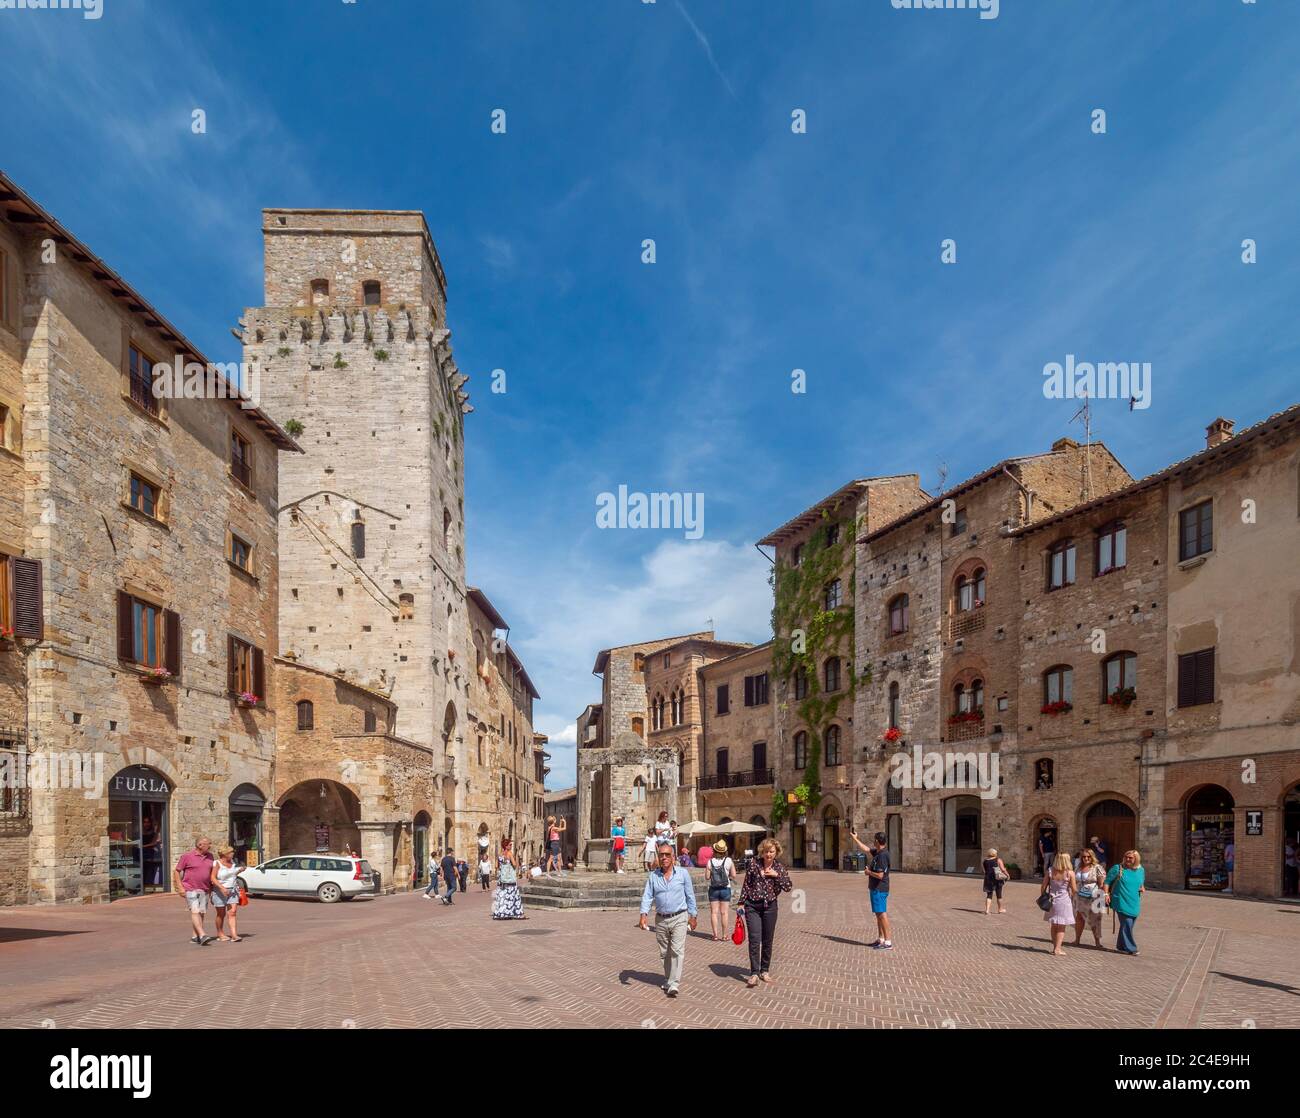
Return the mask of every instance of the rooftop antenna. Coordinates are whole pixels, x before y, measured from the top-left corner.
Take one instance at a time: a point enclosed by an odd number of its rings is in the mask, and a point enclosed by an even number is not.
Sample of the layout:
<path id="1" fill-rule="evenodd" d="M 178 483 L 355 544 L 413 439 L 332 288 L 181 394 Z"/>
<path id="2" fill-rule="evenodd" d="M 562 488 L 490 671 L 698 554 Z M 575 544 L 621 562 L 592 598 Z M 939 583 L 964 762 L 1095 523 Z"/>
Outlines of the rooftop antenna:
<path id="1" fill-rule="evenodd" d="M 1085 454 L 1081 499 L 1084 503 L 1091 499 L 1092 480 L 1091 475 L 1091 418 L 1090 399 L 1085 390 L 1082 395 L 1083 401 L 1082 405 L 1071 419 L 1071 423 L 1081 419 L 1084 427 L 1085 439 Z"/>
<path id="2" fill-rule="evenodd" d="M 946 485 L 946 481 L 949 471 L 946 461 L 940 460 L 938 467 L 938 487 L 937 492 L 940 496 L 944 492 Z"/>

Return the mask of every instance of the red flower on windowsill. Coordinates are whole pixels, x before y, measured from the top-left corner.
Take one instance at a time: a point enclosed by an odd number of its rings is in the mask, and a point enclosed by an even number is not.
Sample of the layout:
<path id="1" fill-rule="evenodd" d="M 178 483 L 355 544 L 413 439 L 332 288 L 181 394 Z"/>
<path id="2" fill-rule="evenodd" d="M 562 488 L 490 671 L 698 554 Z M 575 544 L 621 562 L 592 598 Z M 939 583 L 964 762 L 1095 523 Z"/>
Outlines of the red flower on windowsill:
<path id="1" fill-rule="evenodd" d="M 891 744 L 898 741 L 902 736 L 901 730 L 896 727 L 891 727 L 883 733 L 883 741 Z"/>
<path id="2" fill-rule="evenodd" d="M 1109 705 L 1116 706 L 1127 709 L 1136 699 L 1136 693 L 1135 688 L 1130 687 L 1118 689 L 1110 694 L 1106 700 Z"/>
<path id="3" fill-rule="evenodd" d="M 145 671 L 142 678 L 149 683 L 163 683 L 173 678 L 172 674 L 166 667 L 154 667 Z"/>
<path id="4" fill-rule="evenodd" d="M 14 631 L 12 627 L 8 626 L 0 626 L 0 639 L 13 640 L 14 638 Z"/>
<path id="5" fill-rule="evenodd" d="M 1040 713 L 1050 716 L 1055 716 L 1072 711 L 1072 702 L 1061 700 L 1045 704 L 1040 708 Z"/>
<path id="6" fill-rule="evenodd" d="M 976 722 L 983 721 L 984 717 L 984 713 L 982 708 L 969 711 L 955 713 L 949 716 L 948 721 L 949 724 L 957 724 L 969 722 Z"/>
<path id="7" fill-rule="evenodd" d="M 256 695 L 250 692 L 240 692 L 237 697 L 237 702 L 240 706 L 252 708 L 257 706 L 260 702 L 260 698 Z"/>

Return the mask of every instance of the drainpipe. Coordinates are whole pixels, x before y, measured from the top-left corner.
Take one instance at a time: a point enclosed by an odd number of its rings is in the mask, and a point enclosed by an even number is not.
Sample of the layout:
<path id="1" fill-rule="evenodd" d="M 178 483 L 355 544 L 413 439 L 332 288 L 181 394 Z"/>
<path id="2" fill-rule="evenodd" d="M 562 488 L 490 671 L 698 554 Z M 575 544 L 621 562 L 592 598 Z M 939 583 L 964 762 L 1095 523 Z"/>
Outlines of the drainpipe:
<path id="1" fill-rule="evenodd" d="M 1025 496 L 1026 505 L 1025 522 L 1031 521 L 1033 516 L 1033 507 L 1034 491 L 1028 488 L 1004 465 L 1002 469 L 1006 476 L 1012 480 Z"/>

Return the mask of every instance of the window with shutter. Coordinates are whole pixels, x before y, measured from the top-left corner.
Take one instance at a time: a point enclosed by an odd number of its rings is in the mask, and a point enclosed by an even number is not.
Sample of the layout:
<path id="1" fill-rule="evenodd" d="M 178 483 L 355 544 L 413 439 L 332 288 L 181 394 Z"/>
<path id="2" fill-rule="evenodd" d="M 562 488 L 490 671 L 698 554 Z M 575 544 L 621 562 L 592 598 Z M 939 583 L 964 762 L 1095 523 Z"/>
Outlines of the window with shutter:
<path id="1" fill-rule="evenodd" d="M 35 640 L 43 640 L 43 582 L 41 561 L 19 557 L 11 557 L 8 561 L 10 618 L 7 624 L 12 628 L 14 636 Z"/>
<path id="2" fill-rule="evenodd" d="M 253 692 L 260 699 L 264 699 L 266 694 L 264 657 L 263 652 L 260 648 L 254 648 L 252 652 L 253 668 Z"/>
<path id="3" fill-rule="evenodd" d="M 164 665 L 174 678 L 180 677 L 182 654 L 180 620 L 179 616 L 176 612 L 169 610 L 163 610 L 164 626 Z"/>
<path id="4" fill-rule="evenodd" d="M 1178 656 L 1178 707 L 1184 707 L 1214 703 L 1214 660 L 1215 650 L 1213 648 Z"/>
<path id="5" fill-rule="evenodd" d="M 725 777 L 729 775 L 729 750 L 724 748 L 717 751 L 716 759 L 717 767 L 717 775 L 721 777 Z"/>
<path id="6" fill-rule="evenodd" d="M 760 772 L 766 770 L 767 766 L 766 742 L 756 742 L 753 746 L 753 770 Z"/>
<path id="7" fill-rule="evenodd" d="M 725 714 L 729 712 L 729 684 L 718 685 L 717 692 L 717 714 Z M 660 722 L 662 722 L 662 700 L 660 700 Z"/>
<path id="8" fill-rule="evenodd" d="M 755 677 L 749 676 L 744 678 L 744 706 L 749 707 L 754 705 L 754 689 Z"/>

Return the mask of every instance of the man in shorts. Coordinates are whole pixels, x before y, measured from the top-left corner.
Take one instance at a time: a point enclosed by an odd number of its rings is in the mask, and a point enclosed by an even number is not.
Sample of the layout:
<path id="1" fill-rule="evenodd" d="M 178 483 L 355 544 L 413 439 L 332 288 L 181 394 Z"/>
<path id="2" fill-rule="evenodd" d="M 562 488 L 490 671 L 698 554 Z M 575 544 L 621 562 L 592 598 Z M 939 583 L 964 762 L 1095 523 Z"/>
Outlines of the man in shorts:
<path id="1" fill-rule="evenodd" d="M 883 832 L 876 833 L 870 846 L 865 845 L 858 840 L 856 832 L 850 831 L 851 838 L 861 850 L 871 855 L 872 861 L 865 871 L 869 879 L 869 891 L 872 911 L 876 918 L 878 929 L 878 939 L 869 946 L 876 950 L 892 950 L 891 930 L 887 911 L 890 883 L 890 859 L 887 848 L 887 839 Z"/>
<path id="2" fill-rule="evenodd" d="M 211 876 L 214 858 L 211 852 L 211 840 L 206 836 L 198 836 L 195 841 L 195 847 L 181 856 L 174 869 L 173 888 L 176 893 L 184 896 L 189 911 L 193 933 L 190 941 L 201 947 L 206 941 L 205 919 L 211 887 Z"/>

